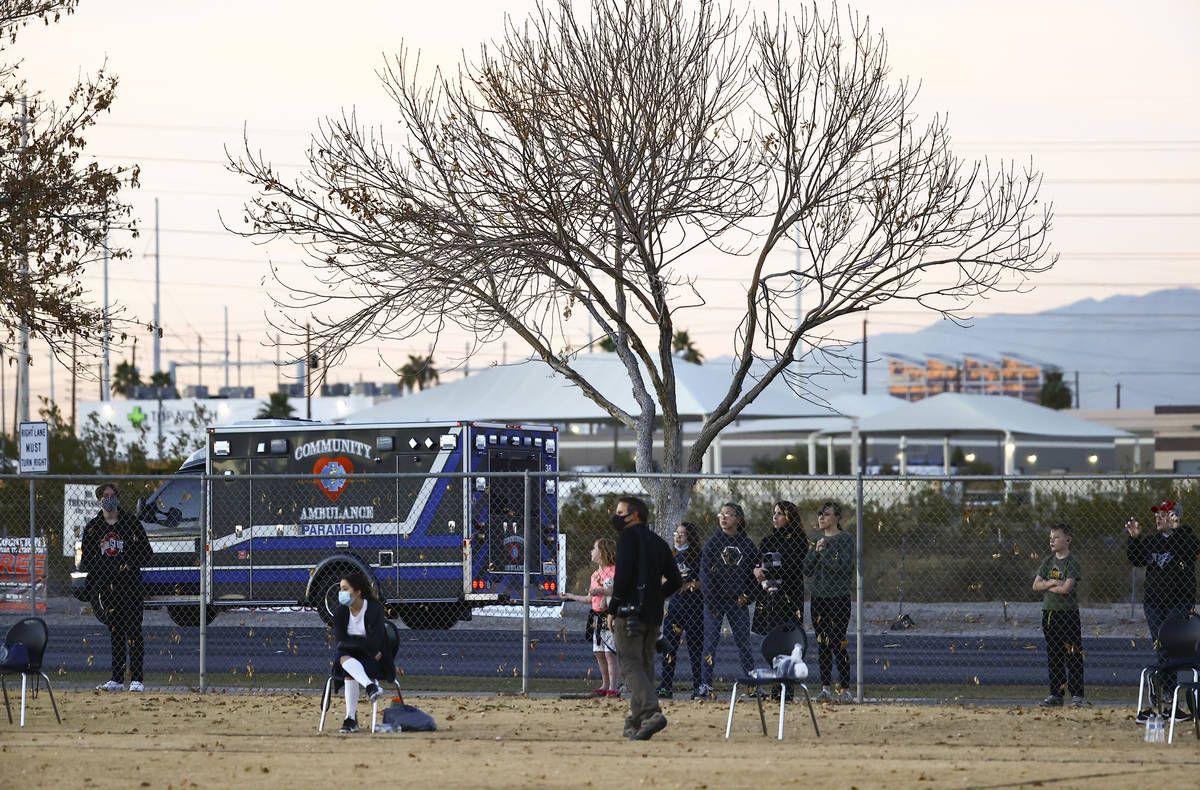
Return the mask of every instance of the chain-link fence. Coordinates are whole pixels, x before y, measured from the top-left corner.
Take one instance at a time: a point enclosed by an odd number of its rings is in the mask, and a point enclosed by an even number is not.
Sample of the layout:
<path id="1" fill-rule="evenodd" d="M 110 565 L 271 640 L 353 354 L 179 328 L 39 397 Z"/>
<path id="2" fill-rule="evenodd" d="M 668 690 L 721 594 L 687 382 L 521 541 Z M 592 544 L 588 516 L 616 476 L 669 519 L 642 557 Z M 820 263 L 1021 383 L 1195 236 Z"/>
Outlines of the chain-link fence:
<path id="1" fill-rule="evenodd" d="M 653 505 L 662 478 L 527 472 L 489 475 L 374 475 L 344 478 L 348 493 L 318 489 L 312 479 L 294 475 L 178 475 L 165 478 L 0 477 L 0 609 L 7 626 L 32 612 L 51 627 L 45 669 L 67 685 L 144 682 L 148 687 L 322 688 L 337 643 L 331 626 L 341 579 L 362 571 L 402 636 L 396 658 L 404 688 L 464 691 L 585 693 L 622 682 L 610 676 L 591 617 L 593 572 L 603 581 L 604 539 L 616 538 L 610 519 L 619 495 L 642 495 Z M 1200 479 L 1183 477 L 888 478 L 699 477 L 679 518 L 651 520 L 667 541 L 692 544 L 681 555 L 687 586 L 669 605 L 659 682 L 677 698 L 724 687 L 749 663 L 761 663 L 761 635 L 774 623 L 800 619 L 810 636 L 807 658 L 814 683 L 844 684 L 869 697 L 981 697 L 1037 694 L 1047 683 L 1046 645 L 1042 632 L 1043 594 L 1032 589 L 1056 523 L 1071 527 L 1069 551 L 1082 569 L 1076 590 L 1089 697 L 1127 698 L 1153 653 L 1143 611 L 1144 571 L 1128 560 L 1126 522 L 1136 518 L 1145 536 L 1156 530 L 1151 504 L 1178 501 L 1185 525 L 1200 506 Z M 1195 557 L 1141 558 L 1142 562 L 1191 562 Z M 675 541 L 677 520 L 695 526 Z M 101 508 L 114 492 L 119 508 Z"/>

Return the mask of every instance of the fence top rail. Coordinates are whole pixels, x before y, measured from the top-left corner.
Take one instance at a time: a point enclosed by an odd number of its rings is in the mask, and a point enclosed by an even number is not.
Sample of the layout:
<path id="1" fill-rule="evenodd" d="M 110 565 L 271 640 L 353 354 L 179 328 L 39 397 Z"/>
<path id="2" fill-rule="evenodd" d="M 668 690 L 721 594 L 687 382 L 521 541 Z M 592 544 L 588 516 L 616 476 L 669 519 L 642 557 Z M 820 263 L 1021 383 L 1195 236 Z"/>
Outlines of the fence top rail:
<path id="1" fill-rule="evenodd" d="M 502 478 L 553 478 L 559 480 L 656 480 L 824 482 L 857 483 L 860 479 L 864 484 L 883 483 L 973 482 L 994 483 L 1067 482 L 1123 482 L 1190 481 L 1200 484 L 1200 475 L 1192 474 L 1028 475 L 888 475 L 791 475 L 683 473 L 591 472 L 530 470 L 526 471 L 477 471 L 468 472 L 358 472 L 337 477 L 351 479 Z M 318 476 L 310 473 L 270 474 L 255 473 L 234 475 L 172 472 L 156 474 L 40 474 L 34 475 L 0 474 L 0 482 L 46 481 L 80 482 L 101 482 L 113 480 L 153 480 L 202 478 L 209 480 L 250 479 L 310 480 Z"/>

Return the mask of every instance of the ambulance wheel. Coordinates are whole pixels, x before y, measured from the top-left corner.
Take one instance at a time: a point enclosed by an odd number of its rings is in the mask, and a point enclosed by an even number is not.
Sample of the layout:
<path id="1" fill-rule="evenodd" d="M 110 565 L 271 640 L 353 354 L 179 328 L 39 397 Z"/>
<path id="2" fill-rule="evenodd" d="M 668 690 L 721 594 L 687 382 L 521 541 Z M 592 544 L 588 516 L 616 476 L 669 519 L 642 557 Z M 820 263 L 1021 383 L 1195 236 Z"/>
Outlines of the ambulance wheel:
<path id="1" fill-rule="evenodd" d="M 349 570 L 337 569 L 324 571 L 312 589 L 310 604 L 315 607 L 319 616 L 326 626 L 332 627 L 334 622 L 334 615 L 339 605 L 338 596 L 341 578 Z"/>
<path id="2" fill-rule="evenodd" d="M 166 609 L 169 617 L 178 627 L 197 627 L 199 623 L 199 605 L 168 605 Z M 209 605 L 205 611 L 205 623 L 210 624 L 218 614 L 217 607 Z"/>

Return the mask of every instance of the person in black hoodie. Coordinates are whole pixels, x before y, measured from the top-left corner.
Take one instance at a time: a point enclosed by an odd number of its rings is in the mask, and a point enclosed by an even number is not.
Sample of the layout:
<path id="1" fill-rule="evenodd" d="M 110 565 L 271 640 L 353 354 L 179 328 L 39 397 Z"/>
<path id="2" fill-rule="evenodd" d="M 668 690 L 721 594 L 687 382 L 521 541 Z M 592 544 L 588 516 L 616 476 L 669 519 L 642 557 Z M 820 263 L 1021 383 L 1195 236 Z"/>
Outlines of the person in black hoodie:
<path id="1" fill-rule="evenodd" d="M 1151 507 L 1156 522 L 1154 534 L 1144 535 L 1137 519 L 1131 518 L 1125 525 L 1129 538 L 1126 551 L 1127 558 L 1134 567 L 1146 567 L 1144 588 L 1143 607 L 1159 663 L 1164 663 L 1165 655 L 1158 644 L 1159 633 L 1163 623 L 1172 616 L 1184 615 L 1195 609 L 1196 591 L 1195 562 L 1200 550 L 1200 542 L 1190 527 L 1181 524 L 1182 510 L 1178 502 L 1168 499 Z M 1168 673 L 1161 679 L 1163 699 L 1173 693 L 1176 680 L 1175 673 Z"/>
<path id="2" fill-rule="evenodd" d="M 794 503 L 785 500 L 775 503 L 772 518 L 772 532 L 760 541 L 760 562 L 765 563 L 767 553 L 777 553 L 781 567 L 772 571 L 773 577 L 769 577 L 762 564 L 753 571 L 762 588 L 755 609 L 751 631 L 764 636 L 775 627 L 793 623 L 803 628 L 804 620 L 804 586 L 803 563 L 808 550 L 808 539 L 804 532 L 799 511 Z"/>
<path id="3" fill-rule="evenodd" d="M 136 517 L 120 508 L 117 487 L 114 483 L 104 483 L 96 487 L 95 494 L 101 510 L 84 528 L 81 544 L 80 570 L 88 574 L 89 595 L 94 605 L 101 608 L 96 614 L 109 627 L 111 648 L 111 679 L 97 688 L 107 691 L 123 691 L 127 652 L 130 680 L 129 691 L 144 692 L 144 643 L 142 627 L 144 597 L 141 568 L 148 563 L 153 553 L 142 524 Z"/>
<path id="4" fill-rule="evenodd" d="M 336 643 L 336 659 L 345 677 L 344 693 L 347 714 L 340 733 L 358 732 L 357 707 L 360 686 L 364 688 L 372 703 L 385 694 L 371 678 L 390 679 L 394 673 L 384 621 L 385 617 L 383 607 L 374 597 L 370 583 L 361 571 L 352 571 L 341 578 L 339 585 L 339 604 L 334 613 L 333 626 Z"/>
<path id="5" fill-rule="evenodd" d="M 614 576 L 608 618 L 622 672 L 630 689 L 630 716 L 626 718 L 623 735 L 634 740 L 648 740 L 667 725 L 654 690 L 654 662 L 658 635 L 666 599 L 682 586 L 679 570 L 665 541 L 648 529 L 648 505 L 638 497 L 622 497 L 617 503 L 612 524 L 619 532 Z"/>
<path id="6" fill-rule="evenodd" d="M 682 582 L 681 590 L 671 597 L 662 627 L 664 648 L 661 657 L 661 676 L 657 691 L 659 698 L 673 698 L 673 685 L 680 643 L 685 637 L 690 662 L 694 699 L 699 691 L 704 630 L 703 603 L 699 585 L 699 574 L 701 551 L 698 530 L 692 522 L 683 522 L 675 529 L 673 551 Z"/>
<path id="7" fill-rule="evenodd" d="M 724 621 L 727 617 L 737 647 L 743 672 L 747 674 L 755 667 L 750 647 L 749 615 L 746 607 L 758 585 L 753 572 L 759 561 L 759 553 L 753 542 L 745 533 L 744 512 L 740 506 L 733 502 L 724 504 L 718 514 L 720 529 L 706 542 L 701 559 L 700 584 L 704 602 L 704 650 L 701 684 L 696 697 L 709 698 L 713 692 L 714 657 Z"/>

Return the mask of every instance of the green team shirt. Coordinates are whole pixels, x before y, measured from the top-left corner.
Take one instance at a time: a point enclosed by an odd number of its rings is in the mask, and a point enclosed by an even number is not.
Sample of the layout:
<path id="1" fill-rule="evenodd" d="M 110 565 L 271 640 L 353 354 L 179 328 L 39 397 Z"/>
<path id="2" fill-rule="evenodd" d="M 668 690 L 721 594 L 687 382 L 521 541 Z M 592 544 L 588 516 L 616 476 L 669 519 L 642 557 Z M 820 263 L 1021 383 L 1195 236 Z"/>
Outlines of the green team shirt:
<path id="1" fill-rule="evenodd" d="M 1075 579 L 1076 584 L 1070 593 L 1065 595 L 1046 590 L 1043 594 L 1043 610 L 1055 611 L 1078 610 L 1078 585 L 1081 578 L 1081 566 L 1079 561 L 1072 553 L 1061 559 L 1051 553 L 1044 558 L 1036 574 L 1046 580 L 1060 581 L 1067 579 Z"/>

